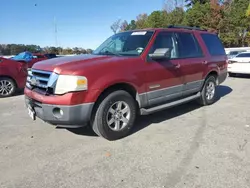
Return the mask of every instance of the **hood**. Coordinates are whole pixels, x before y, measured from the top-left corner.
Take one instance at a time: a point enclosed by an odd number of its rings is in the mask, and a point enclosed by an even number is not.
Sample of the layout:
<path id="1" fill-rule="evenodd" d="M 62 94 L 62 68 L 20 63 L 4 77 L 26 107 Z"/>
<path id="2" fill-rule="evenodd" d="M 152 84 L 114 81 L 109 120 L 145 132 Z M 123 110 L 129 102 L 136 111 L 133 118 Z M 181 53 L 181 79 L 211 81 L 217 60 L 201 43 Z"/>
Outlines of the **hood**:
<path id="1" fill-rule="evenodd" d="M 35 69 L 47 71 L 53 71 L 59 74 L 74 74 L 74 72 L 78 71 L 87 66 L 91 66 L 102 63 L 114 62 L 118 60 L 128 58 L 126 57 L 109 56 L 101 55 L 95 55 L 90 54 L 86 55 L 79 55 L 62 57 L 45 60 L 39 62 L 35 64 L 32 68 Z"/>

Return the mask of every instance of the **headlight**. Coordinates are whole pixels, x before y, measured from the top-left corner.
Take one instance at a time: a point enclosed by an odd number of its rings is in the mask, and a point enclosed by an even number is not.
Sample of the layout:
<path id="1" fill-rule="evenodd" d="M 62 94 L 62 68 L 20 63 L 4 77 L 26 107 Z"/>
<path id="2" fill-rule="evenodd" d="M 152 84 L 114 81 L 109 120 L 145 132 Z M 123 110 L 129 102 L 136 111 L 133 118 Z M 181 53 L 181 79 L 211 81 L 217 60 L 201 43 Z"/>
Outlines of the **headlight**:
<path id="1" fill-rule="evenodd" d="M 88 87 L 87 78 L 83 76 L 65 75 L 59 75 L 56 85 L 55 90 L 55 94 L 63 94 L 68 92 L 77 91 L 87 90 Z"/>

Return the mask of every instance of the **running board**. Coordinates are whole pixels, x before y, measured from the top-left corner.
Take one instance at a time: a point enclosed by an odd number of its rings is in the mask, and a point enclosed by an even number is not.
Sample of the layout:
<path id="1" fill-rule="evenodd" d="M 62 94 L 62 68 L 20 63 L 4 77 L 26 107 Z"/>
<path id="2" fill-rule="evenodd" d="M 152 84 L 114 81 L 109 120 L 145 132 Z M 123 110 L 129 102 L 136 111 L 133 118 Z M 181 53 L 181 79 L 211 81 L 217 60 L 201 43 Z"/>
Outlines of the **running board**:
<path id="1" fill-rule="evenodd" d="M 142 115 L 146 115 L 151 114 L 155 112 L 175 106 L 188 102 L 200 97 L 201 95 L 200 91 L 199 93 L 196 94 L 188 97 L 186 98 L 185 98 L 175 101 L 169 103 L 154 107 L 147 109 L 144 108 L 140 109 L 140 114 Z"/>

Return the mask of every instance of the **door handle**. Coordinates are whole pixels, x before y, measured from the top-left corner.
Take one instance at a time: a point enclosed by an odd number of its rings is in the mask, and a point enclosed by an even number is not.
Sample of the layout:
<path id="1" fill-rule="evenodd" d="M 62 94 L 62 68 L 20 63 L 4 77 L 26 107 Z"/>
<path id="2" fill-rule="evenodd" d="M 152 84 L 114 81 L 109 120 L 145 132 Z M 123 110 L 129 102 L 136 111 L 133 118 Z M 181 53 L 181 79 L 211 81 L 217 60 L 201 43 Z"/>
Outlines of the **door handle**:
<path id="1" fill-rule="evenodd" d="M 206 61 L 204 61 L 201 63 L 206 65 L 208 62 Z"/>
<path id="2" fill-rule="evenodd" d="M 177 64 L 176 64 L 173 66 L 177 69 L 179 69 L 181 67 L 179 63 Z"/>

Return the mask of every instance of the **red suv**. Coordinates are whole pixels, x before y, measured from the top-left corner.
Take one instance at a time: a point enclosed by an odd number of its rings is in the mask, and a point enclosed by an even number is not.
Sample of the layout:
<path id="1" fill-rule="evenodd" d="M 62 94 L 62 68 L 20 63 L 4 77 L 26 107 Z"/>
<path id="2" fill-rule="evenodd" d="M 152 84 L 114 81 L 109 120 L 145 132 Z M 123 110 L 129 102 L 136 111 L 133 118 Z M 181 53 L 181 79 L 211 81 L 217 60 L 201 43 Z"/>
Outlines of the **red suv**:
<path id="1" fill-rule="evenodd" d="M 227 76 L 227 59 L 223 45 L 216 34 L 195 28 L 170 26 L 169 28 L 128 31 L 119 33 L 112 36 L 103 43 L 90 55 L 80 55 L 46 60 L 35 64 L 29 73 L 25 90 L 25 99 L 29 115 L 34 119 L 38 117 L 48 123 L 63 127 L 78 127 L 90 124 L 96 134 L 110 140 L 118 139 L 128 135 L 134 124 L 137 114 L 145 115 L 196 99 L 203 105 L 210 105 L 216 101 L 216 86 L 224 81 Z"/>

